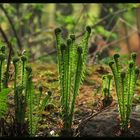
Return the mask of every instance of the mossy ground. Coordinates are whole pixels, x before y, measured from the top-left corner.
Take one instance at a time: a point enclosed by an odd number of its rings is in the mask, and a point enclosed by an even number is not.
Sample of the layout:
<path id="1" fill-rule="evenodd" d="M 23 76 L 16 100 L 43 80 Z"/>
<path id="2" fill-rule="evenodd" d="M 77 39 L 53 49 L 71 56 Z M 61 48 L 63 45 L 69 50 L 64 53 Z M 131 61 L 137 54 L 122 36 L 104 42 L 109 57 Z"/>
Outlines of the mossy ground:
<path id="1" fill-rule="evenodd" d="M 36 91 L 35 89 L 36 95 L 39 91 L 38 88 L 40 84 L 43 85 L 43 96 L 45 96 L 48 90 L 51 90 L 53 94 L 52 95 L 51 100 L 49 104 L 42 113 L 42 119 L 39 123 L 39 131 L 38 136 L 59 136 L 62 126 L 63 126 L 61 118 L 60 98 L 60 94 L 58 76 L 58 72 L 57 65 L 54 63 L 41 63 L 35 62 L 30 64 L 32 66 L 33 70 L 33 80 Z M 98 112 L 99 111 L 103 108 L 102 101 L 102 93 L 101 89 L 102 83 L 102 74 L 106 74 L 111 72 L 109 67 L 106 65 L 95 65 L 93 66 L 87 66 L 86 76 L 84 81 L 80 89 L 79 94 L 76 101 L 76 106 L 74 115 L 73 128 L 76 129 L 83 119 L 84 119 L 89 116 L 94 112 Z M 116 95 L 114 85 L 111 88 L 111 94 L 113 98 L 113 103 L 115 102 L 116 104 Z M 136 92 L 137 94 L 134 102 L 136 105 L 139 101 L 138 96 L 139 98 L 140 92 L 138 86 Z M 13 78 L 11 78 L 11 82 L 10 80 L 9 86 L 13 86 L 12 85 Z M 13 108 L 13 102 L 9 101 L 9 105 Z M 13 96 L 9 96 L 9 98 L 12 97 Z M 13 112 L 12 110 L 11 108 L 11 112 Z M 139 85 L 139 80 L 138 83 Z"/>

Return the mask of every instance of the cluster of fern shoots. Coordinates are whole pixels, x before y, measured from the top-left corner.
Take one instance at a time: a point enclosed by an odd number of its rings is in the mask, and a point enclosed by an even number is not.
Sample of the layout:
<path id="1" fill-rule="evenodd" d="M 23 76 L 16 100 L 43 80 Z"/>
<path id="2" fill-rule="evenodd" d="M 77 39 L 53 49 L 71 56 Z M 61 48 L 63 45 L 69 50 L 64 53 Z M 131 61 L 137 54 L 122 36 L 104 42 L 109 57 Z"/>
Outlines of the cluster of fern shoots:
<path id="1" fill-rule="evenodd" d="M 6 88 L 4 82 L 6 81 L 4 80 L 9 81 L 9 77 L 5 77 L 6 66 L 7 62 L 5 51 L 5 46 L 1 46 L 0 51 L 0 101 L 1 105 L 0 106 L 0 119 L 1 121 L 3 117 L 4 119 L 7 113 L 8 115 L 8 106 L 7 104 L 8 100 L 7 96 L 10 91 L 15 91 L 13 92 L 14 100 L 14 119 L 11 123 L 11 127 L 7 130 L 8 131 L 7 133 L 2 130 L 6 128 L 1 127 L 0 131 L 0 135 L 2 136 L 6 135 L 13 136 L 34 136 L 37 134 L 38 126 L 38 122 L 40 121 L 41 117 L 41 113 L 44 109 L 48 103 L 48 100 L 49 102 L 51 96 L 51 92 L 49 91 L 47 96 L 43 97 L 43 100 L 42 97 L 43 90 L 42 86 L 39 86 L 39 92 L 35 94 L 34 85 L 32 79 L 33 75 L 32 73 L 32 69 L 28 64 L 28 60 L 26 54 L 24 54 L 21 56 L 17 56 L 13 57 L 12 61 L 14 66 L 14 83 L 13 88 Z"/>
<path id="2" fill-rule="evenodd" d="M 75 106 L 76 98 L 78 94 L 80 86 L 83 80 L 85 71 L 85 67 L 88 50 L 88 41 L 90 36 L 91 30 L 91 29 L 88 25 L 86 28 L 85 34 L 84 32 L 83 38 L 79 44 L 76 43 L 76 38 L 74 34 L 71 34 L 67 40 L 63 40 L 62 36 L 61 35 L 61 29 L 56 27 L 55 32 L 57 44 L 57 50 L 59 73 L 60 88 L 61 96 L 62 115 L 64 124 L 63 123 L 63 128 L 66 129 L 67 129 L 71 128 L 73 119 L 73 115 Z"/>
<path id="3" fill-rule="evenodd" d="M 84 78 L 86 61 L 88 50 L 88 41 L 91 33 L 91 29 L 88 25 L 81 41 L 78 45 L 76 42 L 76 37 L 72 33 L 66 41 L 62 39 L 61 34 L 61 29 L 57 28 L 55 32 L 57 44 L 58 59 L 59 73 L 60 89 L 61 95 L 62 117 L 64 124 L 64 129 L 70 129 L 72 125 L 74 110 L 75 106 L 76 98 L 78 94 L 80 86 Z M 44 109 L 46 105 L 47 105 L 51 95 L 51 92 L 49 91 L 47 96 L 42 100 L 42 87 L 39 87 L 39 93 L 37 94 L 35 93 L 34 86 L 32 79 L 33 77 L 32 68 L 28 64 L 28 59 L 25 52 L 20 56 L 14 56 L 12 61 L 14 68 L 14 83 L 13 87 L 14 105 L 14 119 L 12 128 L 14 128 L 14 134 L 10 134 L 8 135 L 21 136 L 26 136 L 24 135 L 35 136 L 37 133 L 38 127 L 38 123 L 41 117 L 41 113 Z M 5 87 L 5 81 L 9 82 L 9 77 L 5 76 L 7 58 L 6 60 L 5 47 L 1 45 L 0 62 L 0 99 L 1 103 L 0 110 L 0 118 L 4 118 L 7 111 L 8 111 L 7 104 L 7 95 L 12 88 Z M 0 128 L 1 137 L 4 135 L 1 130 Z"/>
<path id="4" fill-rule="evenodd" d="M 6 67 L 7 61 L 6 57 L 5 46 L 0 46 L 0 124 L 8 111 L 8 107 L 7 103 L 8 99 L 8 94 L 13 88 L 14 102 L 14 119 L 12 128 L 15 134 L 9 134 L 9 136 L 26 136 L 24 135 L 34 136 L 37 134 L 38 124 L 41 119 L 41 113 L 44 109 L 48 103 L 52 94 L 50 90 L 47 95 L 43 98 L 43 90 L 42 86 L 39 86 L 39 92 L 35 94 L 35 90 L 33 82 L 33 75 L 32 68 L 28 64 L 28 59 L 26 54 L 22 54 L 21 56 L 17 56 L 13 57 L 12 61 L 14 68 L 14 83 L 12 88 L 8 88 L 5 83 L 9 80 L 9 76 L 5 75 L 6 71 Z M 59 74 L 60 92 L 60 100 L 62 111 L 63 129 L 68 131 L 72 128 L 72 124 L 74 116 L 74 112 L 76 100 L 81 85 L 84 79 L 86 68 L 86 60 L 88 52 L 88 42 L 91 31 L 91 27 L 87 26 L 84 34 L 79 44 L 76 42 L 76 38 L 74 34 L 69 35 L 68 39 L 64 40 L 62 37 L 60 28 L 56 28 L 55 31 L 57 45 L 58 67 Z M 132 53 L 127 69 L 123 69 L 119 60 L 120 56 L 119 54 L 115 54 L 112 61 L 109 62 L 109 65 L 112 71 L 114 78 L 116 90 L 118 101 L 118 106 L 120 118 L 120 125 L 122 130 L 127 130 L 129 126 L 132 107 L 133 96 L 134 94 L 136 82 L 139 74 L 139 70 L 136 66 L 136 54 Z M 106 107 L 107 103 L 106 101 L 111 98 L 110 88 L 112 76 L 111 74 L 103 76 L 103 84 L 102 90 L 105 101 Z M 0 126 L 0 136 L 3 136 L 5 134 L 4 127 Z"/>
<path id="5" fill-rule="evenodd" d="M 109 65 L 112 71 L 114 78 L 116 90 L 118 100 L 118 104 L 120 119 L 120 124 L 121 130 L 127 131 L 129 127 L 130 123 L 130 117 L 132 109 L 132 104 L 135 88 L 137 79 L 139 74 L 139 70 L 136 66 L 136 53 L 132 53 L 131 56 L 131 58 L 128 64 L 128 68 L 127 69 L 123 69 L 120 62 L 120 56 L 119 54 L 115 54 L 113 60 L 109 62 Z"/>

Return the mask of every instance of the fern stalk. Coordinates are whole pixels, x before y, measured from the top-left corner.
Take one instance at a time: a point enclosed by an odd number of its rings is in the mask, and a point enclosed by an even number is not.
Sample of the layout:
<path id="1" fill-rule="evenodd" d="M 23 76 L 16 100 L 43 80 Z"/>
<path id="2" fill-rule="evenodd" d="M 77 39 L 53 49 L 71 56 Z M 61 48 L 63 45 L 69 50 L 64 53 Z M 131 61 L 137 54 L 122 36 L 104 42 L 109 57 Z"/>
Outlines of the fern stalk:
<path id="1" fill-rule="evenodd" d="M 24 87 L 25 83 L 25 69 L 26 65 L 27 57 L 23 55 L 21 58 L 22 64 L 22 84 Z"/>
<path id="2" fill-rule="evenodd" d="M 70 126 L 72 124 L 73 114 L 75 105 L 76 97 L 78 93 L 79 88 L 81 80 L 81 77 L 82 71 L 81 71 L 83 63 L 81 62 L 83 62 L 82 57 L 82 48 L 79 47 L 77 50 L 78 55 L 77 58 L 77 66 L 76 70 L 75 79 L 74 86 L 73 97 L 71 105 L 70 118 Z"/>
<path id="3" fill-rule="evenodd" d="M 33 115 L 32 117 L 33 113 L 33 92 L 32 77 L 32 71 L 31 67 L 27 66 L 26 69 L 27 74 L 26 77 L 26 95 L 27 99 L 26 97 L 27 101 L 26 101 L 28 108 L 28 112 L 29 126 L 29 132 L 30 136 L 33 136 Z"/>
<path id="4" fill-rule="evenodd" d="M 78 52 L 77 50 L 77 46 L 80 46 L 75 43 L 75 35 L 70 35 L 70 37 L 71 38 L 67 39 L 67 44 L 65 45 L 62 40 L 61 35 L 61 31 L 58 27 L 55 31 L 56 39 L 57 43 L 56 48 L 57 46 L 58 63 L 59 71 L 59 75 L 60 87 L 61 97 L 62 115 L 63 119 L 64 129 L 71 128 L 74 111 L 75 104 L 76 98 L 77 97 L 80 85 L 82 82 L 84 77 L 85 69 L 86 58 L 87 56 L 88 41 L 91 31 L 91 29 L 88 25 L 86 28 L 86 31 L 82 40 L 80 44 L 81 47 L 78 47 Z M 82 52 L 83 49 L 83 54 Z"/>
<path id="5" fill-rule="evenodd" d="M 18 102 L 19 99 L 17 91 L 16 92 L 17 87 L 17 83 L 18 69 L 18 64 L 17 64 L 19 60 L 19 58 L 15 57 L 13 58 L 14 72 L 14 96 L 15 110 L 15 116 L 18 116 L 17 115 L 18 110 L 17 112 L 18 109 L 16 108 L 19 106 L 18 104 L 19 100 Z M 18 117 L 16 117 L 16 118 L 17 118 Z"/>
<path id="6" fill-rule="evenodd" d="M 2 83 L 3 73 L 3 66 L 5 58 L 5 56 L 2 52 L 2 54 L 0 54 L 0 91 L 2 91 L 3 87 Z"/>

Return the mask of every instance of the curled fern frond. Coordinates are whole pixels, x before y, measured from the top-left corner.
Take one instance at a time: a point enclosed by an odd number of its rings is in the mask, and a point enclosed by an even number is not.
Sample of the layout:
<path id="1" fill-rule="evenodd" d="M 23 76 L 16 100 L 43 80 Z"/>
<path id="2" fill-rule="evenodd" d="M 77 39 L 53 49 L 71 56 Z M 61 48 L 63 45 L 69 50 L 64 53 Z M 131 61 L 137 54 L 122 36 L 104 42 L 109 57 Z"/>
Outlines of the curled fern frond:
<path id="1" fill-rule="evenodd" d="M 137 53 L 132 53 L 131 56 L 131 58 L 133 61 L 135 63 L 137 55 L 135 54 Z"/>
<path id="2" fill-rule="evenodd" d="M 87 25 L 86 30 L 90 35 L 91 31 L 91 28 L 92 27 L 88 26 Z"/>
<path id="3" fill-rule="evenodd" d="M 57 35 L 61 33 L 61 29 L 60 28 L 56 28 L 55 31 L 55 35 Z"/>
<path id="4" fill-rule="evenodd" d="M 70 37 L 72 41 L 75 41 L 75 35 L 73 34 L 71 34 Z"/>
<path id="5" fill-rule="evenodd" d="M 14 57 L 13 60 L 13 64 L 15 65 L 19 60 L 19 58 L 18 57 Z"/>

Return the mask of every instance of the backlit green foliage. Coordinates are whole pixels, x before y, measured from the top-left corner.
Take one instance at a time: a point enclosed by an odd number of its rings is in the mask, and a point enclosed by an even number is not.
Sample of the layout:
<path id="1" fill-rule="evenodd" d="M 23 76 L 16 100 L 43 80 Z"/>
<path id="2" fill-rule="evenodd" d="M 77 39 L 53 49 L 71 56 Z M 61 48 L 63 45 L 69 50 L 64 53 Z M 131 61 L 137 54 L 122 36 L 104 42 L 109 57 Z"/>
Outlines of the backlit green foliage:
<path id="1" fill-rule="evenodd" d="M 122 70 L 121 64 L 120 64 L 119 60 L 120 56 L 119 54 L 115 54 L 114 56 L 114 60 L 110 62 L 109 61 L 109 65 L 113 73 L 115 82 L 116 90 L 118 101 L 118 105 L 120 117 L 121 123 L 120 121 L 121 129 L 126 130 L 128 129 L 129 121 L 130 123 L 130 118 L 132 107 L 133 96 L 134 94 L 136 82 L 137 79 L 139 74 L 139 70 L 136 66 L 136 62 L 135 64 L 136 59 L 136 55 L 137 54 L 133 53 L 131 55 L 131 60 L 129 62 L 128 67 L 126 71 Z"/>
<path id="2" fill-rule="evenodd" d="M 88 40 L 90 36 L 91 30 L 92 29 L 88 26 L 87 25 L 85 33 L 81 42 L 78 45 L 75 41 L 75 35 L 70 35 L 70 39 L 69 37 L 65 43 L 61 37 L 61 29 L 57 28 L 56 30 L 55 28 L 55 35 L 56 35 L 58 59 L 59 75 L 60 86 L 61 98 L 62 113 L 63 117 L 64 127 L 65 129 L 70 128 L 71 128 L 73 117 L 74 110 L 76 98 L 78 94 L 80 86 L 84 78 L 85 68 L 86 60 L 88 49 Z"/>

